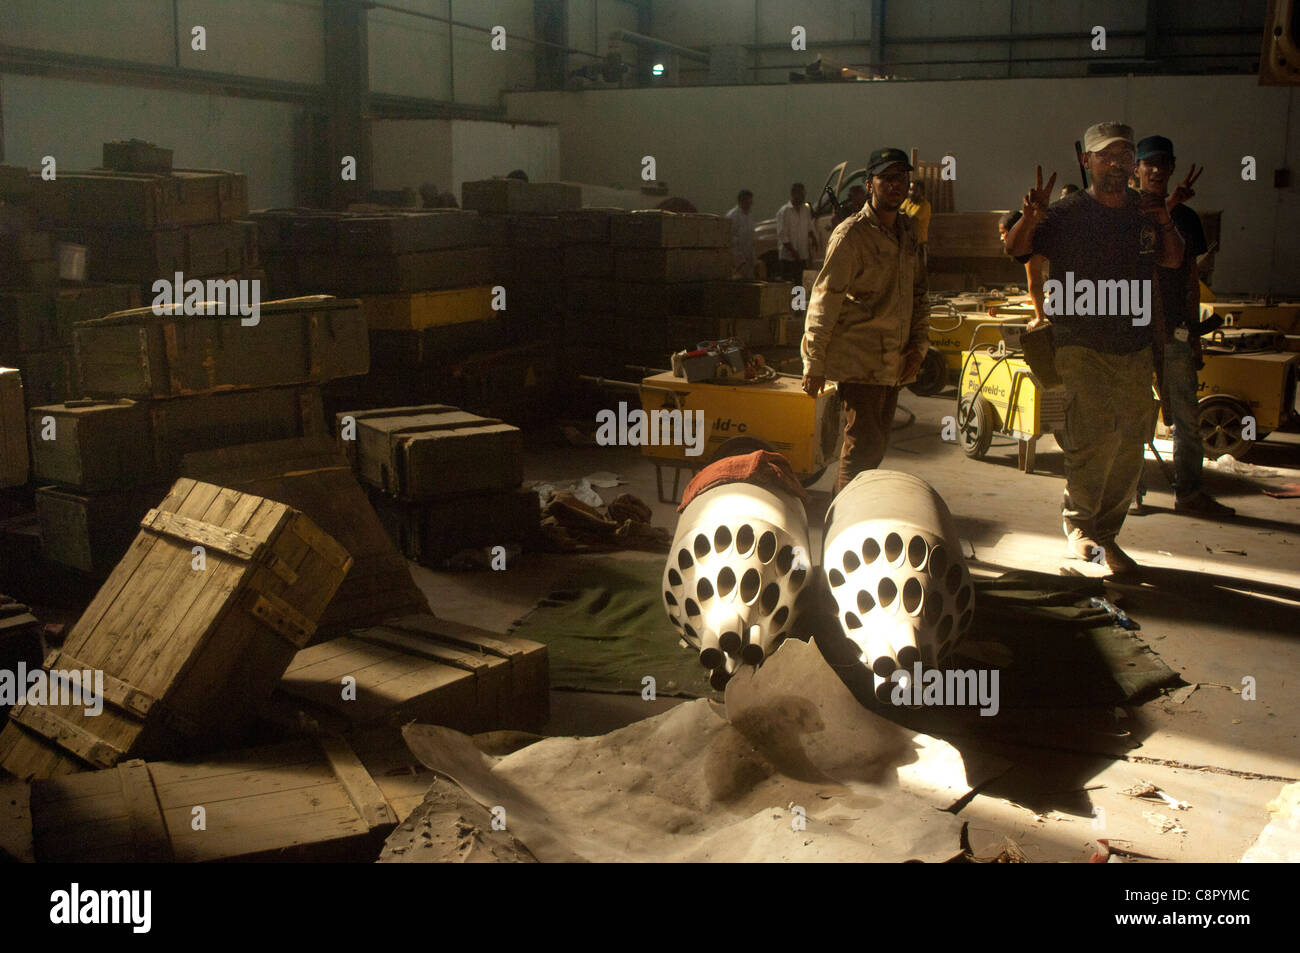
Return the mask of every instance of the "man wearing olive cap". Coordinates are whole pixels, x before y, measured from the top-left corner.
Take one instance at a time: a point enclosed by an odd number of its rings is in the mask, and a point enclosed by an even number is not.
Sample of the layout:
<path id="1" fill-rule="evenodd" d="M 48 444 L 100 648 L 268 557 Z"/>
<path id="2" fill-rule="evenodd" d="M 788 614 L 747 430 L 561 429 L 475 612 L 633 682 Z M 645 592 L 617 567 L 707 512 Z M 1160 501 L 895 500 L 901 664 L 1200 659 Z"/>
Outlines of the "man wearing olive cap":
<path id="1" fill-rule="evenodd" d="M 1138 486 L 1146 445 L 1153 431 L 1151 293 L 1154 267 L 1178 268 L 1185 248 L 1163 200 L 1127 189 L 1137 161 L 1132 128 L 1112 121 L 1091 126 L 1085 134 L 1083 161 L 1092 181 L 1087 190 L 1076 192 L 1048 207 L 1056 174 L 1044 188 L 1040 166 L 1036 186 L 1024 197 L 1022 218 L 1007 235 L 1007 251 L 1024 261 L 1033 253 L 1049 258 L 1053 280 L 1062 290 L 1046 310 L 1051 317 L 1056 348 L 1055 366 L 1067 395 L 1065 427 L 1056 434 L 1065 456 L 1066 484 L 1062 512 L 1068 547 L 1077 558 L 1104 562 L 1115 573 L 1131 572 L 1139 567 L 1115 542 Z M 1127 307 L 1099 308 L 1103 289 L 1112 289 L 1110 301 L 1119 301 L 1119 288 L 1136 290 Z M 1132 301 L 1145 289 L 1146 308 L 1139 314 Z M 1068 300 L 1064 287 L 1081 289 L 1076 300 Z"/>
<path id="2" fill-rule="evenodd" d="M 847 417 L 836 493 L 861 471 L 878 467 L 887 448 L 900 388 L 915 379 L 929 345 L 926 275 L 918 241 L 910 220 L 899 211 L 908 194 L 911 166 L 904 151 L 886 148 L 873 151 L 867 165 L 868 201 L 859 212 L 845 219 L 830 235 L 823 266 L 813 286 L 802 344 L 804 392 L 815 397 L 828 379 L 835 381 Z"/>

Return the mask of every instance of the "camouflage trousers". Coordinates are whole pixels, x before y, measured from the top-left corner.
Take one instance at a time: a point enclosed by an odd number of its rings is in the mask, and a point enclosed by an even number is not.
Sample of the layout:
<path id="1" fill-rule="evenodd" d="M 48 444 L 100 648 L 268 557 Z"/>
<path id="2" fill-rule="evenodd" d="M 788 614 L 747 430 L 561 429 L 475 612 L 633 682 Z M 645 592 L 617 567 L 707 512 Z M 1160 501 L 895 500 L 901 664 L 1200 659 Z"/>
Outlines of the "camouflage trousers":
<path id="1" fill-rule="evenodd" d="M 1062 512 L 1064 532 L 1071 541 L 1086 537 L 1104 546 L 1119 534 L 1141 475 L 1146 445 L 1153 435 L 1157 406 L 1153 392 L 1153 357 L 1149 348 L 1130 354 L 1110 354 L 1079 346 L 1058 347 L 1055 364 L 1069 397 L 1065 429 L 1055 435 L 1064 452 L 1066 483 Z"/>

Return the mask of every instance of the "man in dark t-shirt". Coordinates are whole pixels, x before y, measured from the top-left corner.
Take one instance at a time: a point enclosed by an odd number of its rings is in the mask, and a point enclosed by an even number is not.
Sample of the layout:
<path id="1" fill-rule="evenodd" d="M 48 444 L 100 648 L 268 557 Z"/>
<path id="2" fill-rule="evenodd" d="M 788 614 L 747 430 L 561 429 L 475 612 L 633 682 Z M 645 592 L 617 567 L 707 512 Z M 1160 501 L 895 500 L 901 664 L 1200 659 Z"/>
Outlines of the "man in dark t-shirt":
<path id="1" fill-rule="evenodd" d="M 1068 395 L 1065 428 L 1056 434 L 1065 456 L 1066 485 L 1062 513 L 1069 549 L 1077 557 L 1106 564 L 1115 573 L 1134 571 L 1138 566 L 1115 542 L 1134 495 L 1154 423 L 1151 346 L 1155 266 L 1178 267 L 1185 247 L 1162 200 L 1130 191 L 1126 186 L 1137 162 L 1132 129 L 1114 121 L 1091 126 L 1084 135 L 1084 163 L 1093 182 L 1086 191 L 1075 192 L 1048 207 L 1056 175 L 1043 187 L 1040 166 L 1036 186 L 1024 197 L 1022 218 L 1007 235 L 1007 251 L 1022 260 L 1035 253 L 1050 259 L 1052 279 L 1045 283 L 1044 313 L 1053 324 L 1057 372 Z"/>
<path id="2" fill-rule="evenodd" d="M 1194 194 L 1191 185 L 1199 175 L 1193 165 L 1183 183 L 1168 196 L 1168 185 L 1175 166 L 1173 142 L 1162 136 L 1149 136 L 1137 144 L 1138 174 L 1141 192 L 1158 196 L 1168 207 L 1172 220 L 1187 244 L 1182 264 L 1176 269 L 1156 268 L 1156 311 L 1154 356 L 1165 420 L 1174 426 L 1175 511 L 1213 517 L 1232 517 L 1235 511 L 1211 498 L 1201 487 L 1203 449 L 1199 427 L 1197 370 L 1201 366 L 1199 333 L 1199 277 L 1196 259 L 1208 250 L 1199 216 L 1184 203 Z"/>

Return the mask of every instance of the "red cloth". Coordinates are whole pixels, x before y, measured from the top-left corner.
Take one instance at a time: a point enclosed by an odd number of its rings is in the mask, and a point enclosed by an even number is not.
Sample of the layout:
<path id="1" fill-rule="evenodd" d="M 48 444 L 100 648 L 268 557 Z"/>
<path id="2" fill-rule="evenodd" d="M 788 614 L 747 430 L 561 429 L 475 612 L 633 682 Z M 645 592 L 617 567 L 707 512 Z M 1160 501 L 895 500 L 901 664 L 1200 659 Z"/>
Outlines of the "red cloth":
<path id="1" fill-rule="evenodd" d="M 787 459 L 779 453 L 759 450 L 748 454 L 726 457 L 707 466 L 696 474 L 685 489 L 682 500 L 678 508 L 679 514 L 699 494 L 714 487 L 728 483 L 743 482 L 761 485 L 773 490 L 794 495 L 806 503 L 812 498 L 800 483 Z"/>

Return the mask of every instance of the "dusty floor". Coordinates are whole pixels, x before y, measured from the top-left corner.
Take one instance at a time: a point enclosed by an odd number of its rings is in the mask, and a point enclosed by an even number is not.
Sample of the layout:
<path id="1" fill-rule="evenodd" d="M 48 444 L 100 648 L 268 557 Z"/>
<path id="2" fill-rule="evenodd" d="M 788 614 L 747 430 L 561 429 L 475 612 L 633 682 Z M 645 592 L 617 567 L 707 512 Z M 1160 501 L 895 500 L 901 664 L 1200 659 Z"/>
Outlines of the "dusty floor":
<path id="1" fill-rule="evenodd" d="M 1119 541 L 1148 570 L 1145 582 L 1112 587 L 1152 648 L 1195 689 L 1125 710 L 1067 711 L 1019 727 L 1014 740 L 963 737 L 958 726 L 927 728 L 965 750 L 991 749 L 1016 765 L 961 807 L 976 854 L 992 854 L 1009 838 L 1033 861 L 1087 860 L 1100 836 L 1150 857 L 1173 860 L 1237 861 L 1269 821 L 1264 806 L 1286 782 L 1300 779 L 1300 715 L 1295 702 L 1300 663 L 1300 501 L 1264 496 L 1259 487 L 1300 481 L 1300 438 L 1276 435 L 1248 461 L 1275 472 L 1271 479 L 1206 472 L 1206 487 L 1240 514 L 1232 523 L 1198 520 L 1173 513 L 1173 497 L 1153 458 L 1147 463 L 1148 515 L 1130 518 Z M 1050 436 L 1040 441 L 1036 473 L 1017 472 L 1015 445 L 994 446 L 986 460 L 974 462 L 940 438 L 941 419 L 955 410 L 952 396 L 923 398 L 905 392 L 900 402 L 916 419 L 897 431 L 884 467 L 921 475 L 943 495 L 974 551 L 973 572 L 992 575 L 1014 567 L 1052 571 L 1068 565 L 1090 576 L 1104 569 L 1066 558 L 1058 513 L 1063 485 L 1061 456 Z M 574 557 L 527 555 L 505 572 L 439 573 L 413 567 L 437 614 L 502 632 L 527 612 Z M 654 470 L 635 449 L 562 446 L 541 437 L 527 455 L 525 479 L 576 479 L 600 469 L 616 472 L 628 485 L 602 493 L 632 492 L 654 506 L 656 525 L 675 527 L 675 507 L 657 501 Z M 671 698 L 648 703 L 637 697 L 555 691 L 548 734 L 599 734 L 673 705 Z M 1182 812 L 1120 793 L 1139 780 L 1150 781 L 1191 806 Z M 828 472 L 815 487 L 809 522 L 819 526 L 833 476 Z M 1143 815 L 1165 815 L 1179 829 L 1161 833 L 1158 818 Z M 1255 680 L 1255 701 L 1242 697 L 1246 678 Z"/>

